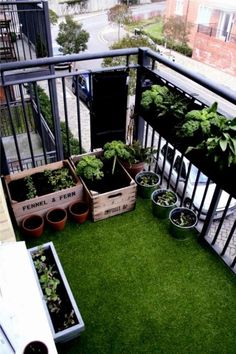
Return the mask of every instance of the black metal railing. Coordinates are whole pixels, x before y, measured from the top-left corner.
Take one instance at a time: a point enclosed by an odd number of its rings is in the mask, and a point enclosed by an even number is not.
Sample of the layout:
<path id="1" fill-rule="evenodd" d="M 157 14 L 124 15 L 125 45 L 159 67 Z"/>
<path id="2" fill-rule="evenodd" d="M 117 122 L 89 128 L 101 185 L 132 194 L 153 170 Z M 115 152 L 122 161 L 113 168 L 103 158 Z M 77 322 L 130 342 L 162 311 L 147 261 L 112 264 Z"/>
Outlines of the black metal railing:
<path id="1" fill-rule="evenodd" d="M 1 84 L 4 89 L 6 100 L 5 106 L 8 110 L 10 123 L 14 120 L 11 111 L 12 102 L 11 97 L 11 91 L 18 89 L 20 93 L 18 101 L 24 108 L 25 96 L 30 96 L 30 104 L 37 117 L 39 124 L 43 124 L 43 118 L 48 124 L 55 140 L 55 151 L 52 153 L 46 143 L 45 133 L 41 135 L 41 154 L 35 153 L 35 147 L 31 138 L 30 132 L 28 132 L 28 156 L 26 161 L 18 141 L 18 135 L 12 123 L 12 140 L 16 150 L 13 167 L 12 159 L 5 150 L 6 159 L 3 171 L 6 171 L 7 163 L 9 169 L 20 170 L 30 167 L 37 166 L 39 159 L 41 164 L 47 164 L 54 160 L 60 160 L 73 154 L 80 154 L 83 150 L 91 151 L 90 115 L 93 109 L 93 100 L 89 105 L 84 106 L 80 96 L 72 94 L 72 78 L 88 72 L 82 70 L 69 73 L 55 73 L 52 66 L 58 62 L 90 60 L 101 58 L 123 56 L 126 60 L 124 66 L 117 68 L 102 68 L 98 70 L 89 72 L 91 76 L 98 71 L 123 69 L 136 71 L 135 107 L 136 119 L 135 135 L 146 146 L 150 146 L 158 150 L 155 156 L 155 163 L 149 167 L 160 174 L 162 184 L 178 192 L 180 205 L 187 205 L 198 213 L 199 220 L 197 227 L 199 234 L 199 239 L 205 240 L 217 252 L 233 271 L 236 261 L 236 249 L 233 245 L 235 229 L 235 213 L 233 208 L 235 200 L 235 187 L 229 186 L 225 183 L 220 184 L 215 177 L 200 170 L 197 165 L 175 146 L 174 142 L 166 140 L 139 112 L 143 81 L 146 76 L 159 80 L 176 90 L 193 102 L 203 107 L 205 103 L 200 89 L 197 96 L 186 89 L 184 83 L 187 79 L 203 88 L 223 98 L 229 102 L 236 104 L 235 96 L 233 92 L 212 82 L 200 75 L 164 58 L 156 52 L 143 48 L 130 48 L 92 54 L 70 55 L 63 58 L 51 58 L 3 64 L 1 68 Z M 45 100 L 41 99 L 39 87 L 44 90 L 49 105 L 46 110 Z M 71 135 L 77 142 L 72 154 Z M 204 181 L 204 186 L 200 195 L 199 188 L 202 177 Z M 28 121 L 29 117 L 25 109 L 23 109 L 24 120 Z M 223 194 L 225 200 L 223 209 L 219 206 Z M 162 71 L 156 70 L 157 64 L 162 64 Z M 164 67 L 168 68 L 168 79 L 165 73 Z M 20 71 L 27 68 L 23 76 Z M 177 74 L 182 79 L 176 80 Z M 174 158 L 170 158 L 170 152 Z M 63 123 L 63 132 L 61 123 Z"/>
<path id="2" fill-rule="evenodd" d="M 236 34 L 234 34 L 230 32 L 224 31 L 226 32 L 221 32 L 223 31 L 218 29 L 214 26 L 205 25 L 201 24 L 198 24 L 197 28 L 197 32 L 202 33 L 208 36 L 217 38 L 218 39 L 223 40 L 226 42 L 236 43 Z"/>
<path id="3" fill-rule="evenodd" d="M 18 1 L 4 1 L 0 2 L 0 63 L 31 59 L 50 56 L 52 55 L 51 41 L 48 14 L 48 6 L 47 2 L 39 0 L 26 1 L 20 0 Z"/>

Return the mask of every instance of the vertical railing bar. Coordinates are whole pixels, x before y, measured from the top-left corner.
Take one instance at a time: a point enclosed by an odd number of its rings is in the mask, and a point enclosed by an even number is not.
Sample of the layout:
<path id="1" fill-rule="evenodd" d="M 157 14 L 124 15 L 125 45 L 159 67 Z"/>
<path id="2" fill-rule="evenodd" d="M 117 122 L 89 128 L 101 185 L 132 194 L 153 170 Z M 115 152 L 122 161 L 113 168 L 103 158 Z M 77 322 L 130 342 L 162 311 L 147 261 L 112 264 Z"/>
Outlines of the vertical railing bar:
<path id="1" fill-rule="evenodd" d="M 221 218 L 218 226 L 214 237 L 211 243 L 211 245 L 214 245 L 217 240 L 220 230 L 224 222 L 228 209 L 229 206 L 232 199 L 232 198 L 233 197 L 229 196 L 227 203 Z"/>
<path id="2" fill-rule="evenodd" d="M 82 151 L 82 143 L 81 138 L 82 140 L 81 127 L 80 111 L 80 107 L 79 90 L 78 75 L 76 75 L 76 98 L 77 116 L 78 129 L 79 147 L 79 152 L 81 155 Z M 91 85 L 91 75 L 89 72 L 89 81 Z"/>
<path id="3" fill-rule="evenodd" d="M 176 182 L 174 188 L 174 192 L 178 191 L 177 190 L 178 185 L 180 178 L 181 173 L 183 164 L 183 158 L 184 158 L 183 154 L 181 154 L 180 161 L 180 166 L 177 176 Z"/>
<path id="4" fill-rule="evenodd" d="M 184 186 L 182 196 L 180 198 L 180 206 L 184 205 L 183 204 L 183 200 L 184 201 L 187 188 L 188 182 L 189 184 L 189 179 L 192 165 L 190 162 L 189 164 L 186 177 Z"/>
<path id="5" fill-rule="evenodd" d="M 36 113 L 38 117 L 37 123 L 39 124 L 40 129 L 41 133 L 41 137 L 42 143 L 43 153 L 46 165 L 48 163 L 47 158 L 45 142 L 44 134 L 41 132 L 43 132 L 41 118 L 41 114 L 42 116 L 41 110 L 39 98 L 37 86 L 36 82 L 33 83 L 33 88 L 35 97 L 36 109 L 37 109 Z M 31 102 L 32 102 L 33 96 L 31 91 L 30 93 L 31 98 Z M 31 90 L 31 84 L 30 86 L 30 92 Z M 34 107 L 32 107 L 32 110 L 34 110 Z"/>
<path id="6" fill-rule="evenodd" d="M 16 136 L 16 133 L 15 128 L 13 123 L 13 119 L 10 104 L 10 87 L 5 87 L 4 85 L 4 91 L 9 114 L 10 122 L 12 130 L 13 136 L 14 141 L 16 150 L 17 156 L 21 170 L 23 170 L 23 167 L 21 161 L 21 157 L 19 148 L 18 143 Z"/>
<path id="7" fill-rule="evenodd" d="M 202 199 L 198 212 L 198 218 L 200 217 L 201 213 L 206 197 L 211 181 L 209 177 L 205 186 L 205 187 Z"/>
<path id="8" fill-rule="evenodd" d="M 34 168 L 35 166 L 35 162 L 33 149 L 32 142 L 30 134 L 29 127 L 27 119 L 26 109 L 25 104 L 23 93 L 22 86 L 22 84 L 19 84 L 20 95 L 21 97 L 22 105 L 24 120 L 26 128 L 26 131 L 28 139 L 29 146 L 32 162 Z"/>
<path id="9" fill-rule="evenodd" d="M 235 230 L 236 228 L 236 219 L 232 227 L 228 237 L 221 253 L 220 252 L 220 256 L 223 256 L 225 253 L 232 238 Z"/>
<path id="10" fill-rule="evenodd" d="M 71 155 L 70 146 L 69 127 L 68 118 L 68 111 L 67 107 L 66 92 L 65 81 L 65 77 L 62 77 L 62 86 L 63 94 L 64 112 L 65 116 L 66 132 L 66 136 L 67 140 L 66 141 L 68 156 L 70 156 Z"/>
<path id="11" fill-rule="evenodd" d="M 167 190 L 170 186 L 171 177 L 173 169 L 173 168 L 175 157 L 176 152 L 176 148 L 174 148 L 173 151 L 173 157 L 171 161 L 170 162 L 170 169 L 167 181 Z M 169 147 L 169 142 L 168 144 L 168 149 Z"/>

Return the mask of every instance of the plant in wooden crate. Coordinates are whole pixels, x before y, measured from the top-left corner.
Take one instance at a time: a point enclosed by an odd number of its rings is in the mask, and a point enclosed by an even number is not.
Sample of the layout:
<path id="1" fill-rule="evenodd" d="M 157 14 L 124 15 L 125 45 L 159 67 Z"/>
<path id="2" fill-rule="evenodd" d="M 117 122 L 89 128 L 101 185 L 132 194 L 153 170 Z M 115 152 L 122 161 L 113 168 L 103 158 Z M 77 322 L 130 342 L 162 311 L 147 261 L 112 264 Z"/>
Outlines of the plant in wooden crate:
<path id="1" fill-rule="evenodd" d="M 4 178 L 8 195 L 17 222 L 20 226 L 22 219 L 31 214 L 34 213 L 42 215 L 48 210 L 58 205 L 66 207 L 73 201 L 77 199 L 82 199 L 83 187 L 69 162 L 66 160 L 26 170 L 13 175 L 6 176 Z"/>
<path id="2" fill-rule="evenodd" d="M 79 334 L 84 328 L 84 324 L 74 299 L 55 249 L 52 242 L 36 247 L 29 250 L 37 276 L 38 282 L 43 294 L 47 309 L 46 314 L 48 315 L 54 339 L 57 342 L 70 340 Z"/>
<path id="3" fill-rule="evenodd" d="M 77 174 L 82 177 L 82 180 L 84 184 L 93 218 L 94 221 L 102 219 L 134 209 L 136 198 L 136 185 L 117 158 L 128 154 L 125 148 L 125 143 L 119 142 L 105 144 L 104 151 L 79 156 L 74 159 Z"/>

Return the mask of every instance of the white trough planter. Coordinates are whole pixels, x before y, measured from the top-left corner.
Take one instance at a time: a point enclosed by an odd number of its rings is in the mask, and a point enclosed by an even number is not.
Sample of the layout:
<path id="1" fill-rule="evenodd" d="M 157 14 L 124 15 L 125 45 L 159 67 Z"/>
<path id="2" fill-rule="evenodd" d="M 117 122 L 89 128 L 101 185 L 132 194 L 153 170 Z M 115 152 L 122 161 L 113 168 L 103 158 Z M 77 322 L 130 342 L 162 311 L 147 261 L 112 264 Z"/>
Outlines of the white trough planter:
<path id="1" fill-rule="evenodd" d="M 55 342 L 65 342 L 70 340 L 78 336 L 85 328 L 83 320 L 80 313 L 67 280 L 58 256 L 55 248 L 52 242 L 49 242 L 44 244 L 39 247 L 35 247 L 28 250 L 30 257 L 36 280 L 40 291 L 44 300 L 45 310 L 52 333 Z M 57 330 L 55 326 L 55 317 L 53 318 L 48 307 L 48 303 L 40 283 L 38 274 L 35 267 L 34 262 L 32 256 L 38 252 L 40 248 L 46 251 L 46 257 L 48 256 L 50 259 L 50 263 L 55 262 L 55 267 L 56 273 L 55 277 L 59 279 L 60 281 L 59 287 L 64 289 L 63 291 L 64 293 L 62 297 L 63 303 L 65 302 L 65 298 L 67 297 L 67 304 L 70 304 L 73 311 L 73 319 L 74 324 L 70 324 L 69 328 Z"/>

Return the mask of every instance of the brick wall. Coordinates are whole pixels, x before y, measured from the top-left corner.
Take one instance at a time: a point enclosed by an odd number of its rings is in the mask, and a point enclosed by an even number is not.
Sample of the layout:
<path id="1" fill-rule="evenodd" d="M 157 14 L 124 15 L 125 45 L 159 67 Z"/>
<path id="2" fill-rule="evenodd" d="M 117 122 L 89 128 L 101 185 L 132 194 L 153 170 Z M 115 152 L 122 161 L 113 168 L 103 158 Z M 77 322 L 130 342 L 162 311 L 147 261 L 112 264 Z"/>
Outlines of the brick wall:
<path id="1" fill-rule="evenodd" d="M 221 40 L 206 35 L 201 33 L 196 33 L 194 41 L 193 50 L 193 54 L 192 58 L 199 61 L 210 65 L 232 75 L 236 76 L 236 43 L 225 42 Z"/>

